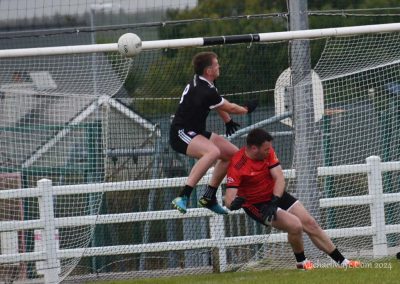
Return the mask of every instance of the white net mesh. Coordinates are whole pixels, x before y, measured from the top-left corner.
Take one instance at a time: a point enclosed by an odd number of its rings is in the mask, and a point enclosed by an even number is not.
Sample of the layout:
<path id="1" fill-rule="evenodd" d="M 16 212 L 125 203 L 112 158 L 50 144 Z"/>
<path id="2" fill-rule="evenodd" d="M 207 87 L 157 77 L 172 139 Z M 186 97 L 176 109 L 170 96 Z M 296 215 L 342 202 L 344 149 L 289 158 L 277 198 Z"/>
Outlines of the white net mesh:
<path id="1" fill-rule="evenodd" d="M 190 209 L 187 220 L 171 209 L 170 202 L 184 180 L 156 179 L 185 176 L 192 165 L 191 160 L 173 153 L 168 145 L 169 106 L 175 105 L 178 99 L 134 99 L 132 105 L 150 118 L 151 122 L 117 100 L 93 95 L 93 85 L 86 81 L 88 94 L 82 96 L 47 89 L 45 96 L 32 82 L 23 92 L 17 87 L 3 94 L 2 144 L 8 147 L 2 158 L 4 167 L 11 169 L 23 164 L 19 174 L 5 174 L 6 188 L 19 188 L 23 181 L 32 188 L 40 177 L 52 178 L 54 185 L 62 185 L 99 182 L 117 182 L 106 186 L 98 185 L 99 193 L 58 194 L 54 201 L 54 217 L 58 220 L 58 231 L 61 263 L 60 277 L 66 276 L 75 267 L 71 281 L 90 277 L 92 268 L 104 278 L 150 277 L 180 273 L 197 273 L 216 270 L 245 270 L 294 267 L 294 257 L 286 238 L 281 232 L 262 227 L 240 213 L 221 218 L 201 209 Z M 384 161 L 398 161 L 396 124 L 398 68 L 398 34 L 386 34 L 329 39 L 315 71 L 313 91 L 323 91 L 324 114 L 316 119 L 309 114 L 311 123 L 301 127 L 317 131 L 307 139 L 291 140 L 293 127 L 300 128 L 298 122 L 267 124 L 266 129 L 276 134 L 274 145 L 285 169 L 296 168 L 296 159 L 292 160 L 297 148 L 307 144 L 314 160 L 308 160 L 309 165 L 332 166 L 363 164 L 368 156 L 377 155 Z M 335 243 L 347 258 L 375 258 L 373 233 L 365 233 L 375 217 L 368 204 L 319 209 L 319 199 L 364 195 L 369 193 L 367 173 L 337 175 L 333 172 L 315 179 L 312 173 L 297 180 L 288 172 L 288 191 L 300 199 L 325 229 L 329 229 Z M 37 198 L 19 199 L 6 199 L 9 205 L 2 215 L 2 220 L 33 220 L 40 217 Z M 5 253 L 12 251 L 20 234 L 18 249 L 21 253 L 34 243 L 37 251 L 41 231 L 19 230 L 17 234 L 2 232 Z M 129 62 L 121 59 L 117 68 L 98 67 L 104 71 L 97 76 L 110 94 L 115 93 L 119 87 L 116 74 L 126 74 Z M 147 77 L 144 66 L 167 66 L 168 61 L 154 52 L 145 52 L 133 60 L 135 78 Z M 9 275 L 17 268 L 26 274 L 41 276 L 42 262 L 33 262 L 35 269 L 29 268 L 29 263 L 2 265 L 2 273 Z M 383 192 L 398 192 L 398 172 L 383 173 Z M 319 265 L 331 263 L 329 258 L 306 241 L 306 255 Z M 387 224 L 398 224 L 398 203 L 387 203 L 384 209 Z M 251 125 L 271 116 L 271 110 L 262 106 L 252 117 L 253 121 L 237 120 L 243 125 Z M 145 88 L 137 87 L 138 93 L 171 89 L 167 80 Z M 290 88 L 290 72 L 284 71 L 285 76 L 274 89 Z M 398 247 L 398 233 L 386 235 L 389 249 Z M 2 73 L 8 73 L 12 70 L 33 70 L 17 64 L 8 64 Z M 364 48 L 364 44 L 376 41 L 386 41 L 385 48 Z M 272 95 L 272 91 L 259 89 L 249 94 L 261 98 Z M 211 116 L 210 124 L 214 131 L 222 133 L 217 117 Z M 344 65 L 344 74 L 330 70 L 332 60 L 336 66 Z M 179 60 L 186 61 L 192 52 L 181 50 Z M 231 100 L 243 100 L 247 93 L 230 95 Z M 196 207 L 196 199 L 203 193 L 201 187 L 193 198 L 191 207 Z M 85 221 L 87 217 L 95 217 L 100 211 L 95 231 L 93 221 Z M 247 47 L 242 44 L 235 47 L 221 47 L 219 52 L 233 48 L 240 50 Z M 82 87 L 72 81 L 70 85 L 76 94 Z M 308 187 L 315 187 L 317 192 L 303 191 L 304 180 Z M 81 79 L 85 85 L 85 78 L 93 83 L 93 77 L 82 73 Z M 244 138 L 236 138 L 233 143 L 243 146 Z M 254 57 L 258 54 L 258 46 L 253 46 Z M 353 54 L 364 60 L 353 61 Z M 21 92 L 31 103 L 21 99 Z M 46 67 L 49 74 L 58 73 Z M 301 89 L 308 89 L 302 80 Z M 90 245 L 96 250 L 84 249 Z M 371 56 L 362 56 L 365 51 Z M 100 64 L 111 64 L 106 60 Z"/>
<path id="2" fill-rule="evenodd" d="M 0 76 L 1 80 L 0 90 L 1 94 L 0 128 L 1 154 L 0 163 L 3 170 L 10 173 L 2 174 L 2 189 L 29 187 L 35 187 L 38 179 L 44 177 L 52 179 L 54 184 L 66 184 L 102 181 L 103 166 L 99 165 L 103 162 L 94 157 L 103 148 L 101 124 L 103 113 L 101 102 L 118 93 L 127 75 L 131 61 L 123 58 L 117 53 L 66 56 L 47 56 L 43 57 L 1 60 Z M 102 192 L 89 194 L 83 193 L 54 197 L 54 213 L 56 218 L 65 218 L 98 214 Z M 2 254 L 35 251 L 41 251 L 42 229 L 20 230 L 13 232 L 1 232 L 2 240 Z M 4 221 L 17 220 L 36 220 L 40 217 L 38 203 L 38 198 L 2 199 L 0 218 Z M 86 248 L 89 244 L 93 233 L 94 225 L 77 226 L 58 229 L 59 249 Z M 0 265 L 1 274 L 4 279 L 40 277 L 45 267 L 42 262 L 37 262 L 34 269 L 25 263 L 8 265 Z M 62 259 L 59 274 L 62 279 L 79 263 L 79 257 Z"/>
<path id="3" fill-rule="evenodd" d="M 59 280 L 66 278 L 73 283 L 90 279 L 105 279 L 149 277 L 204 273 L 213 271 L 294 268 L 295 260 L 285 235 L 281 232 L 260 226 L 242 213 L 222 217 L 197 207 L 197 199 L 202 195 L 209 176 L 196 188 L 189 205 L 189 213 L 183 216 L 171 208 L 171 202 L 181 188 L 193 164 L 193 160 L 173 152 L 168 143 L 170 118 L 176 108 L 185 84 L 192 78 L 191 57 L 203 48 L 145 51 L 131 60 L 123 59 L 117 53 L 61 56 L 0 60 L 0 273 L 0 280 L 39 279 L 54 269 Z M 399 202 L 354 205 L 347 199 L 339 199 L 334 206 L 326 206 L 326 198 L 353 197 L 369 194 L 371 187 L 366 173 L 337 174 L 338 168 L 327 168 L 317 177 L 317 167 L 325 167 L 364 164 L 369 156 L 376 155 L 384 162 L 399 161 L 399 123 L 399 33 L 382 34 L 332 38 L 311 41 L 312 59 L 317 63 L 312 74 L 295 86 L 288 65 L 288 42 L 208 47 L 219 54 L 222 74 L 217 87 L 229 100 L 240 104 L 250 98 L 260 98 L 260 107 L 250 116 L 233 118 L 244 127 L 259 123 L 275 136 L 274 147 L 287 176 L 287 190 L 301 200 L 333 238 L 334 242 L 346 257 L 365 259 L 380 256 L 383 245 L 389 249 L 388 254 L 399 247 Z M 53 242 L 47 243 L 45 216 L 35 187 L 42 178 L 52 179 L 51 191 L 54 216 L 47 221 L 55 228 Z M 4 39 L 2 48 L 15 48 L 13 41 L 23 42 L 18 47 L 55 46 L 57 36 Z M 382 176 L 383 193 L 399 193 L 399 170 L 393 165 L 394 171 L 385 171 Z M 317 264 L 330 263 L 330 259 L 306 241 L 306 255 Z M 181 35 L 174 25 L 159 32 L 135 30 L 142 37 Z M 209 129 L 221 135 L 225 132 L 224 126 L 216 115 L 211 114 L 208 121 Z M 299 90 L 304 93 L 313 90 L 314 98 L 297 102 L 290 94 Z M 373 230 L 386 225 L 395 225 L 383 235 L 387 243 Z M 51 261 L 39 253 L 49 248 L 59 256 Z M 79 35 L 60 36 L 74 44 L 87 44 L 89 39 L 73 42 Z M 272 117 L 294 110 L 296 115 L 281 121 Z M 231 141 L 238 146 L 244 145 L 245 137 L 236 137 Z M 104 41 L 117 41 L 115 34 L 97 38 Z M 302 50 L 293 49 L 292 53 L 299 56 Z M 296 169 L 296 178 L 291 170 Z"/>
<path id="4" fill-rule="evenodd" d="M 305 126 L 306 131 L 312 132 L 312 136 L 295 137 L 297 147 L 310 150 L 307 163 L 321 167 L 328 167 L 346 165 L 365 164 L 367 158 L 374 155 L 380 157 L 383 162 L 399 161 L 398 142 L 398 123 L 400 86 L 399 59 L 399 33 L 382 34 L 332 38 L 328 39 L 320 59 L 314 70 L 319 75 L 320 81 L 313 77 L 313 85 L 310 79 L 303 81 L 297 86 L 302 90 L 313 89 L 314 95 L 314 107 L 299 104 L 300 112 L 305 112 L 310 121 L 316 121 Z M 400 223 L 398 212 L 399 202 L 379 203 L 370 206 L 365 200 L 359 205 L 343 205 L 339 199 L 336 208 L 319 208 L 319 200 L 325 198 L 354 197 L 374 193 L 366 173 L 353 173 L 349 170 L 346 175 L 336 175 L 336 170 L 328 168 L 327 173 L 315 180 L 314 172 L 309 172 L 299 180 L 289 178 L 288 189 L 304 203 L 323 228 L 329 230 L 335 244 L 346 257 L 359 259 L 378 258 L 386 255 L 380 255 L 375 246 L 381 241 L 389 247 L 389 255 L 399 249 L 399 232 L 385 235 L 385 239 L 377 240 L 376 236 L 363 232 L 368 226 L 374 226 L 379 214 L 385 218 L 379 220 L 387 225 Z M 264 269 L 268 267 L 292 267 L 293 254 L 288 244 L 264 244 L 263 248 L 245 265 L 240 269 Z M 334 267 L 332 260 L 320 251 L 316 251 L 310 243 L 306 241 L 306 254 L 319 267 Z M 398 171 L 383 173 L 383 194 L 399 192 L 399 178 Z M 277 83 L 276 91 L 288 87 L 290 80 L 290 73 L 286 72 Z M 324 115 L 318 120 L 312 117 L 318 110 L 315 104 L 324 106 Z M 317 85 L 323 84 L 323 102 L 315 100 L 319 97 Z M 295 158 L 292 164 L 297 173 L 300 164 Z M 302 126 L 294 121 L 297 133 Z M 285 100 L 281 98 L 277 101 L 283 104 Z M 352 229 L 358 230 L 358 233 L 351 233 Z M 373 195 L 375 201 L 381 197 Z M 313 196 L 318 201 L 313 204 Z M 311 189 L 315 189 L 314 193 L 309 194 Z M 279 110 L 289 109 L 282 106 Z M 285 122 L 291 125 L 291 120 Z M 303 164 L 305 159 L 300 159 Z"/>

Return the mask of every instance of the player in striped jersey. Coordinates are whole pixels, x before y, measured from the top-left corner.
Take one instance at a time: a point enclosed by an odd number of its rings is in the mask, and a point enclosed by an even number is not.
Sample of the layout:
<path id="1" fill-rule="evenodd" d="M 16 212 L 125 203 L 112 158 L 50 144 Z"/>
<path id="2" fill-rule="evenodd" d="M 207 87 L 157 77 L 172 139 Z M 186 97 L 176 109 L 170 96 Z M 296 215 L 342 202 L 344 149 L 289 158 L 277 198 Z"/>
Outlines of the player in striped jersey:
<path id="1" fill-rule="evenodd" d="M 182 213 L 186 213 L 188 200 L 194 187 L 210 168 L 214 165 L 214 170 L 208 186 L 204 195 L 199 201 L 199 206 L 207 208 L 219 214 L 227 214 L 226 210 L 217 203 L 216 196 L 216 192 L 225 175 L 230 159 L 238 149 L 237 147 L 219 135 L 206 130 L 206 120 L 208 115 L 211 110 L 216 110 L 226 125 L 226 132 L 227 136 L 233 134 L 237 129 L 240 126 L 232 120 L 229 114 L 250 114 L 257 106 L 257 101 L 250 101 L 244 106 L 237 105 L 220 96 L 214 82 L 219 77 L 220 73 L 218 58 L 216 54 L 212 52 L 200 52 L 193 57 L 193 65 L 195 73 L 193 78 L 185 88 L 181 98 L 170 129 L 170 145 L 176 151 L 198 160 L 191 170 L 184 187 L 177 198 L 172 201 L 173 206 Z"/>

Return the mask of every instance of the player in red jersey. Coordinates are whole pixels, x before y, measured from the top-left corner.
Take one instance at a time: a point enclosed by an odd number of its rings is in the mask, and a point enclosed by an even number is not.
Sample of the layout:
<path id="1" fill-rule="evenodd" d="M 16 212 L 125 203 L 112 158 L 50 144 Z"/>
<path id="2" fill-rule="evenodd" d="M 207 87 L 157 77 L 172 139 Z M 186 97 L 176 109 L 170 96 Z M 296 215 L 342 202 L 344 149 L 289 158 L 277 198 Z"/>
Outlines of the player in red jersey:
<path id="1" fill-rule="evenodd" d="M 345 267 L 357 267 L 361 265 L 359 261 L 349 260 L 344 257 L 335 246 L 327 234 L 299 201 L 293 196 L 285 191 L 285 181 L 282 169 L 279 161 L 272 146 L 272 136 L 263 129 L 258 128 L 251 131 L 247 137 L 247 145 L 239 150 L 232 158 L 227 173 L 227 188 L 225 198 L 225 203 L 230 210 L 237 210 L 241 208 L 252 218 L 261 224 L 279 229 L 288 233 L 288 240 L 293 250 L 297 263 L 297 268 L 309 270 L 314 268 L 314 264 L 305 257 L 302 233 L 306 232 L 316 247 L 329 255 L 338 264 Z"/>

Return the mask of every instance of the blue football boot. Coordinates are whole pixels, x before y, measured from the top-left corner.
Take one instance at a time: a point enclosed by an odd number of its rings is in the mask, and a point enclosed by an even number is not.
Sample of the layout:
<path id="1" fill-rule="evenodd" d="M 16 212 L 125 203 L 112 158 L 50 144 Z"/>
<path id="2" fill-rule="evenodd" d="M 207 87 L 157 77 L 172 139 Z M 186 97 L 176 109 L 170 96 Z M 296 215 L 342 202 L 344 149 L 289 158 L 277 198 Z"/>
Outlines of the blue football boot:
<path id="1" fill-rule="evenodd" d="M 218 214 L 228 214 L 228 213 L 223 207 L 219 205 L 216 199 L 210 199 L 204 196 L 199 199 L 198 204 L 201 208 L 202 207 L 206 208 Z"/>
<path id="2" fill-rule="evenodd" d="M 187 204 L 188 200 L 186 196 L 181 196 L 183 197 L 176 197 L 172 202 L 172 204 L 180 213 L 185 214 L 187 211 Z"/>

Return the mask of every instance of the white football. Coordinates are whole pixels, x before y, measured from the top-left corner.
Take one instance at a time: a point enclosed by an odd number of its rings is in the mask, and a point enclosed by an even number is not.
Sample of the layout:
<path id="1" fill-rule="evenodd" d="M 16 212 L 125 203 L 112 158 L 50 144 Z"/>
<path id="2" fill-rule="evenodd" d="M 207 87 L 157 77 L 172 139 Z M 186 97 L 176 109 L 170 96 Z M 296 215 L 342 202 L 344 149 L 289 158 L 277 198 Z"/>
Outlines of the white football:
<path id="1" fill-rule="evenodd" d="M 141 40 L 136 34 L 132 33 L 124 33 L 118 40 L 118 49 L 121 55 L 128 57 L 132 57 L 136 55 L 141 52 L 142 46 L 142 42 Z"/>

